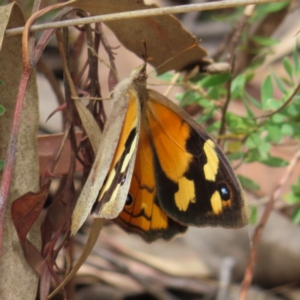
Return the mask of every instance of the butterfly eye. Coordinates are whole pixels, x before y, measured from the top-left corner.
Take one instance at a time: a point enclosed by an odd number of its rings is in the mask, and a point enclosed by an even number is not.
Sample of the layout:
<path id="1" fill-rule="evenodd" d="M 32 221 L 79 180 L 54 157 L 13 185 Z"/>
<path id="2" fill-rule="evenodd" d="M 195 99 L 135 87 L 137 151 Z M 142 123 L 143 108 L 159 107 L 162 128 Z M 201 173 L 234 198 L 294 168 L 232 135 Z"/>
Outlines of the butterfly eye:
<path id="1" fill-rule="evenodd" d="M 224 201 L 230 200 L 230 192 L 227 186 L 223 184 L 219 186 L 219 192 L 221 196 L 221 199 Z"/>
<path id="2" fill-rule="evenodd" d="M 127 206 L 131 206 L 133 203 L 133 198 L 131 194 L 128 194 L 126 200 L 125 205 Z"/>

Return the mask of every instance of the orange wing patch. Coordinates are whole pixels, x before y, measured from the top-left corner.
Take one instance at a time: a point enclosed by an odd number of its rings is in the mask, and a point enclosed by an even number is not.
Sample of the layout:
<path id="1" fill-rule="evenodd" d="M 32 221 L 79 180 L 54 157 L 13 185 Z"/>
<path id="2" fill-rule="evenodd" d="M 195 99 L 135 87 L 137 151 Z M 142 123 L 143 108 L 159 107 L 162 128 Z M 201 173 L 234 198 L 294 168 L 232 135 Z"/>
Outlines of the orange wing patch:
<path id="1" fill-rule="evenodd" d="M 122 213 L 118 217 L 117 222 L 121 223 L 129 231 L 146 232 L 156 230 L 166 229 L 168 226 L 168 217 L 155 202 L 156 193 L 156 189 L 153 164 L 153 156 L 149 139 L 144 125 L 141 128 L 139 143 L 133 175 L 127 202 Z"/>
<path id="2" fill-rule="evenodd" d="M 109 173 L 113 170 L 112 169 L 120 159 L 122 155 L 125 151 L 126 140 L 127 140 L 130 133 L 137 125 L 137 113 L 138 111 L 135 99 L 134 99 L 133 95 L 130 95 L 130 99 L 127 113 L 125 118 L 123 127 L 121 132 L 120 137 L 117 148 L 116 149 L 115 155 L 110 168 Z"/>
<path id="3" fill-rule="evenodd" d="M 182 120 L 182 118 L 165 106 L 150 100 L 147 103 L 147 119 L 149 123 L 149 128 L 153 141 L 155 150 L 159 160 L 162 169 L 166 176 L 179 186 L 178 192 L 175 195 L 175 202 L 179 211 L 186 211 L 190 203 L 194 203 L 196 198 L 195 193 L 194 182 L 183 176 L 185 175 L 190 163 L 193 158 L 192 154 L 186 151 L 186 142 L 190 135 L 190 129 L 188 124 Z"/>
<path id="4" fill-rule="evenodd" d="M 175 182 L 185 173 L 193 156 L 189 153 L 187 153 L 185 148 L 186 142 L 190 134 L 189 126 L 186 122 L 182 122 L 182 118 L 168 108 L 156 102 L 149 100 L 147 103 L 147 117 L 152 138 L 153 138 L 155 149 L 160 160 L 163 170 L 171 180 Z"/>

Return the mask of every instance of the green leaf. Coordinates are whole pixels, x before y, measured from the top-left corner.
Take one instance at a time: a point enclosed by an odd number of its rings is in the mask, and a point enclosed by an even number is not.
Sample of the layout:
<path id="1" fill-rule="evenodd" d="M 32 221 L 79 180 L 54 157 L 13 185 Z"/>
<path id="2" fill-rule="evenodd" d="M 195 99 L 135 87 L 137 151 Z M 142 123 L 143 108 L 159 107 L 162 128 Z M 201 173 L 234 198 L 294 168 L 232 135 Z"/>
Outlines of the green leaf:
<path id="1" fill-rule="evenodd" d="M 261 110 L 263 109 L 263 108 L 262 104 L 250 95 L 248 94 L 246 94 L 246 98 L 257 108 Z"/>
<path id="2" fill-rule="evenodd" d="M 292 136 L 294 132 L 292 125 L 288 123 L 286 123 L 282 125 L 281 130 L 281 131 L 283 135 Z"/>
<path id="3" fill-rule="evenodd" d="M 251 134 L 250 134 L 247 139 L 246 142 L 246 146 L 250 149 L 258 149 L 256 148 L 260 145 L 261 141 L 260 134 L 259 132 L 255 132 Z"/>
<path id="4" fill-rule="evenodd" d="M 282 93 L 285 94 L 287 93 L 287 90 L 283 82 L 277 75 L 274 71 L 275 70 L 271 70 L 271 72 L 276 84 Z"/>
<path id="5" fill-rule="evenodd" d="M 282 110 L 281 111 L 280 113 L 285 116 L 292 117 L 292 119 L 296 121 L 300 120 L 299 116 L 300 106 L 300 95 L 295 95 L 292 102 L 288 103 L 290 104 Z"/>
<path id="6" fill-rule="evenodd" d="M 298 123 L 289 123 L 289 125 L 293 128 L 293 132 L 291 136 L 291 137 L 295 137 L 300 135 L 300 124 Z"/>
<path id="7" fill-rule="evenodd" d="M 259 184 L 252 180 L 248 178 L 241 175 L 238 175 L 239 180 L 243 187 L 244 188 L 251 191 L 256 191 L 260 190 L 260 188 Z"/>
<path id="8" fill-rule="evenodd" d="M 300 196 L 293 193 L 290 193 L 285 196 L 285 201 L 289 204 L 293 205 L 299 203 L 300 203 Z"/>
<path id="9" fill-rule="evenodd" d="M 259 5 L 257 10 L 256 13 L 256 19 L 261 19 L 267 15 L 274 12 L 277 12 L 283 9 L 291 3 L 288 1 L 285 2 L 284 2 L 265 4 Z"/>
<path id="10" fill-rule="evenodd" d="M 5 161 L 4 160 L 0 160 L 0 171 L 2 171 L 4 167 L 5 163 Z"/>
<path id="11" fill-rule="evenodd" d="M 251 38 L 258 44 L 265 47 L 273 46 L 279 43 L 279 40 L 277 39 L 272 38 L 268 37 L 265 37 L 255 36 Z"/>
<path id="12" fill-rule="evenodd" d="M 259 158 L 258 161 L 268 166 L 273 167 L 283 167 L 288 165 L 288 162 L 282 158 L 276 157 L 269 155 L 268 158 Z"/>
<path id="13" fill-rule="evenodd" d="M 300 207 L 299 207 L 295 209 L 292 215 L 292 222 L 295 224 L 299 224 L 300 222 Z"/>
<path id="14" fill-rule="evenodd" d="M 209 89 L 207 92 L 207 96 L 212 99 L 214 100 L 218 100 L 220 98 L 218 88 L 214 87 L 210 88 Z"/>
<path id="15" fill-rule="evenodd" d="M 279 100 L 270 98 L 266 101 L 266 106 L 269 108 L 267 109 L 276 110 L 282 106 L 282 104 Z"/>
<path id="16" fill-rule="evenodd" d="M 291 81 L 293 81 L 293 67 L 290 61 L 287 57 L 284 57 L 283 60 L 283 65 L 285 70 L 289 76 Z"/>
<path id="17" fill-rule="evenodd" d="M 248 151 L 244 160 L 245 163 L 257 162 L 259 159 L 260 154 L 259 153 L 257 149 L 255 148 L 253 149 L 251 149 Z"/>
<path id="18" fill-rule="evenodd" d="M 249 154 L 252 154 L 251 158 L 251 162 L 253 161 L 258 161 L 262 162 L 263 161 L 267 161 L 269 157 L 270 147 L 270 143 L 265 141 L 265 139 L 263 139 L 259 133 L 254 133 L 249 136 L 246 141 L 246 144 L 248 147 L 252 152 L 249 151 L 247 158 L 247 162 L 250 162 L 249 159 Z"/>
<path id="19" fill-rule="evenodd" d="M 244 152 L 240 151 L 236 151 L 238 152 L 231 153 L 227 155 L 227 158 L 230 160 L 228 161 L 232 161 L 236 160 L 241 159 L 245 156 Z"/>
<path id="20" fill-rule="evenodd" d="M 215 75 L 211 75 L 206 77 L 198 83 L 204 88 L 214 87 L 225 83 L 230 79 L 230 74 L 217 74 Z"/>
<path id="21" fill-rule="evenodd" d="M 178 93 L 175 95 L 175 99 L 177 99 L 180 103 L 184 97 L 185 93 Z"/>
<path id="22" fill-rule="evenodd" d="M 249 220 L 250 224 L 254 224 L 258 222 L 257 221 L 258 217 L 257 206 L 252 206 L 250 209 L 250 213 Z"/>
<path id="23" fill-rule="evenodd" d="M 0 106 L 0 115 L 1 115 L 6 111 L 4 107 L 1 105 Z"/>
<path id="24" fill-rule="evenodd" d="M 283 114 L 277 113 L 271 117 L 271 121 L 276 124 L 280 124 L 284 123 L 285 119 L 285 116 Z"/>
<path id="25" fill-rule="evenodd" d="M 260 155 L 260 159 L 263 160 L 268 159 L 271 146 L 270 143 L 266 142 L 263 139 L 262 142 L 259 144 L 257 149 L 258 149 Z"/>
<path id="26" fill-rule="evenodd" d="M 267 137 L 269 141 L 273 142 L 278 143 L 281 141 L 283 133 L 281 127 L 277 125 L 268 125 L 266 129 L 267 129 L 268 133 Z"/>
<path id="27" fill-rule="evenodd" d="M 251 119 L 236 115 L 232 113 L 228 112 L 226 114 L 226 123 L 228 126 L 231 132 L 236 133 L 250 133 L 255 127 L 256 126 L 255 121 L 254 119 Z"/>
<path id="28" fill-rule="evenodd" d="M 287 195 L 286 197 L 286 201 L 290 204 L 295 204 L 300 203 L 300 175 L 298 178 L 298 183 L 295 185 L 293 185 L 291 186 L 292 192 Z"/>
<path id="29" fill-rule="evenodd" d="M 231 27 L 237 23 L 237 22 L 243 14 L 243 8 L 239 7 L 236 7 L 231 14 L 223 14 L 215 15 L 217 14 L 210 15 L 210 20 L 212 19 L 222 23 L 229 24 Z"/>
<path id="30" fill-rule="evenodd" d="M 180 102 L 180 106 L 183 106 L 195 103 L 199 101 L 200 97 L 199 93 L 198 93 L 194 91 L 190 90 L 188 91 L 182 95 L 182 98 Z"/>
<path id="31" fill-rule="evenodd" d="M 207 112 L 197 119 L 198 124 L 199 123 L 203 123 L 206 122 L 211 119 L 216 109 L 214 106 L 210 111 Z"/>
<path id="32" fill-rule="evenodd" d="M 220 121 L 215 121 L 217 122 L 214 122 L 210 125 L 206 127 L 206 131 L 209 133 L 217 131 L 220 129 L 221 123 Z"/>
<path id="33" fill-rule="evenodd" d="M 234 99 L 238 98 L 242 95 L 243 95 L 245 91 L 246 79 L 246 75 L 244 74 L 240 74 L 242 75 L 239 75 L 235 78 L 234 79 L 231 84 L 231 98 Z"/>
<path id="34" fill-rule="evenodd" d="M 213 108 L 214 105 L 212 101 L 209 100 L 204 98 L 201 98 L 196 102 L 200 103 L 198 104 L 204 108 L 209 109 Z"/>
<path id="35" fill-rule="evenodd" d="M 255 114 L 250 107 L 247 101 L 246 100 L 247 97 L 246 92 L 245 94 L 241 99 L 247 111 L 247 117 L 251 118 L 255 118 Z"/>
<path id="36" fill-rule="evenodd" d="M 273 86 L 272 82 L 271 77 L 269 74 L 262 84 L 261 89 L 261 99 L 263 106 L 264 109 L 269 109 L 269 107 L 268 103 L 269 99 L 273 99 Z"/>

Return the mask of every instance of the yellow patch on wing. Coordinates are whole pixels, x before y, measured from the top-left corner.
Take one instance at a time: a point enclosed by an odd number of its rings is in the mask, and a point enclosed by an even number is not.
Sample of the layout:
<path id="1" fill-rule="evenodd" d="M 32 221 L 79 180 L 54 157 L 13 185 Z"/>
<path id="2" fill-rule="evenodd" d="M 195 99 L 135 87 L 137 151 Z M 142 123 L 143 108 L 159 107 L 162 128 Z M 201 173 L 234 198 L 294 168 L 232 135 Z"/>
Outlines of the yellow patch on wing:
<path id="1" fill-rule="evenodd" d="M 222 202 L 220 194 L 218 191 L 215 191 L 213 195 L 212 195 L 210 200 L 213 211 L 214 214 L 217 215 L 221 214 L 223 209 L 222 206 Z"/>
<path id="2" fill-rule="evenodd" d="M 146 104 L 147 106 L 147 119 L 149 124 L 149 128 L 154 144 L 155 149 L 159 159 L 160 164 L 166 176 L 176 183 L 180 177 L 181 179 L 186 172 L 193 157 L 192 155 L 186 151 L 186 142 L 190 135 L 190 126 L 177 114 L 167 107 L 149 99 Z"/>
<path id="3" fill-rule="evenodd" d="M 125 150 L 125 144 L 128 137 L 133 128 L 137 127 L 137 114 L 138 110 L 136 101 L 133 95 L 130 95 L 130 99 L 128 109 L 125 118 L 119 141 L 116 150 L 113 160 L 111 164 L 105 184 L 102 188 L 99 194 L 98 201 L 102 198 L 103 194 L 111 187 L 112 182 L 116 175 L 114 168 L 117 163 L 120 159 Z M 129 153 L 127 154 L 125 159 L 121 168 L 121 172 L 125 171 L 128 165 L 134 151 L 136 142 L 138 137 L 135 137 Z M 113 194 L 114 198 L 117 194 L 116 189 Z M 115 200 L 112 196 L 110 201 Z"/>
<path id="4" fill-rule="evenodd" d="M 132 205 L 126 205 L 118 217 L 118 218 L 127 229 L 134 231 L 138 228 L 143 231 L 146 231 L 158 229 L 166 229 L 168 226 L 168 218 L 167 216 L 154 201 L 156 193 L 153 161 L 153 156 L 149 138 L 144 126 L 142 126 L 140 132 L 140 136 L 135 165 L 130 188 L 129 192 L 133 199 Z"/>
<path id="5" fill-rule="evenodd" d="M 204 170 L 205 179 L 211 181 L 215 181 L 218 170 L 219 164 L 219 159 L 215 150 L 216 145 L 215 144 L 212 140 L 208 139 L 205 143 L 203 149 L 205 153 L 207 159 L 207 163 L 203 166 Z"/>
<path id="6" fill-rule="evenodd" d="M 196 198 L 194 182 L 193 181 L 186 178 L 187 177 L 183 177 L 178 180 L 179 191 L 175 193 L 175 201 L 177 208 L 181 211 L 185 211 L 187 210 L 190 203 L 195 203 Z"/>

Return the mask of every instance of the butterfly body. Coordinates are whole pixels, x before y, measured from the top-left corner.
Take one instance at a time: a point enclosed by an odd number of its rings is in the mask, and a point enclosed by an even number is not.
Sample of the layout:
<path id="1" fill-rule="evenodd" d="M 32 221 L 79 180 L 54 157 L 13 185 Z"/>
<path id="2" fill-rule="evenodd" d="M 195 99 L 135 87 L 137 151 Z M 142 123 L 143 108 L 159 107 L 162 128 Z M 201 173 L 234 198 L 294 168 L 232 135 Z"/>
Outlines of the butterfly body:
<path id="1" fill-rule="evenodd" d="M 95 217 L 106 217 L 113 218 L 126 231 L 136 233 L 142 236 L 147 242 L 151 242 L 159 238 L 170 239 L 176 234 L 185 232 L 188 226 L 219 226 L 231 228 L 241 227 L 247 224 L 248 220 L 246 205 L 241 186 L 225 155 L 200 126 L 184 111 L 162 95 L 155 91 L 146 89 L 145 65 L 134 71 L 130 79 L 126 79 L 117 86 L 114 93 L 114 105 L 121 115 L 124 124 L 117 131 L 119 141 L 111 158 L 111 162 L 92 212 Z M 119 105 L 127 107 L 121 111 Z"/>

